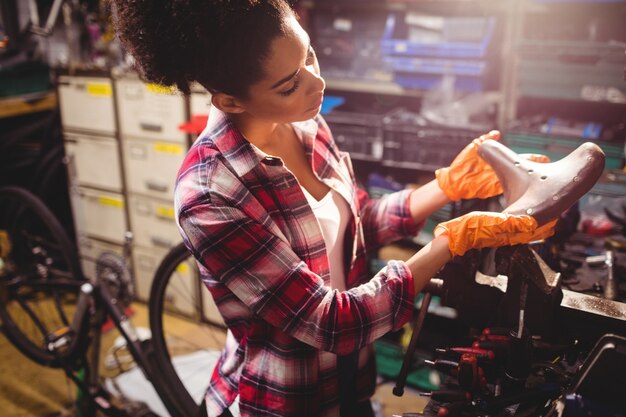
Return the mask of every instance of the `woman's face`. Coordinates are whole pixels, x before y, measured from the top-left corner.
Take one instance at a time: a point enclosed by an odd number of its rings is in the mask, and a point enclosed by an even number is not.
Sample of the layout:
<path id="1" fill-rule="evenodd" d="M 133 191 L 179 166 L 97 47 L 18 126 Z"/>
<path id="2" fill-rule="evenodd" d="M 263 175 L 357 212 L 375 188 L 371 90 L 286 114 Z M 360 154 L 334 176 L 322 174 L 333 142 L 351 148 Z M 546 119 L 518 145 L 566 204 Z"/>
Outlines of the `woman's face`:
<path id="1" fill-rule="evenodd" d="M 289 18 L 286 23 L 287 28 L 286 35 L 275 39 L 271 44 L 268 58 L 265 62 L 265 77 L 250 87 L 248 100 L 239 100 L 249 116 L 266 121 L 281 123 L 287 123 L 306 120 L 312 118 L 319 112 L 322 102 L 325 84 L 320 75 L 319 65 L 315 54 L 310 44 L 310 38 L 295 18 Z"/>

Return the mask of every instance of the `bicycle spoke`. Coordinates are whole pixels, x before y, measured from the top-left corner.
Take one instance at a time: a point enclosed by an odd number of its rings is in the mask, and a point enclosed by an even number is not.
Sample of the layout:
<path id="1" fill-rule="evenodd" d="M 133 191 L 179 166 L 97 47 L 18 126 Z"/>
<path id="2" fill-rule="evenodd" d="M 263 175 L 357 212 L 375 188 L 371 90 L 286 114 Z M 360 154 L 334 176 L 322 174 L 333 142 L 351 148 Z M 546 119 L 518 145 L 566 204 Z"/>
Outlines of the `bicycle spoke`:
<path id="1" fill-rule="evenodd" d="M 15 187 L 1 187 L 0 192 L 0 229 L 3 238 L 1 279 L 2 295 L 0 299 L 0 317 L 4 323 L 4 330 L 11 342 L 21 351 L 35 361 L 50 366 L 60 365 L 58 352 L 50 352 L 47 347 L 48 343 L 66 332 L 74 312 L 80 284 L 83 280 L 76 249 L 55 217 L 39 199 L 26 190 Z"/>

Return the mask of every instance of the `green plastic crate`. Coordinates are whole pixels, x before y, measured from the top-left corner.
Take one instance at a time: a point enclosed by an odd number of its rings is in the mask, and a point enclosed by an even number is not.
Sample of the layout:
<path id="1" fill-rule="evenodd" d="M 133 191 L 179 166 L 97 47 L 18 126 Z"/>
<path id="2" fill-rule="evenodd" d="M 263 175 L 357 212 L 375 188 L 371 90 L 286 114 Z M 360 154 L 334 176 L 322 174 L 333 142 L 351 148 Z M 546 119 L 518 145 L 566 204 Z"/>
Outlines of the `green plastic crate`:
<path id="1" fill-rule="evenodd" d="M 522 96 L 571 100 L 582 100 L 626 103 L 626 84 L 623 79 L 623 73 L 626 62 L 626 56 L 623 52 L 623 48 L 605 43 L 589 42 L 569 42 L 563 41 L 547 42 L 537 42 L 525 41 L 519 47 L 520 59 L 518 71 L 518 88 Z"/>
<path id="2" fill-rule="evenodd" d="M 509 133 L 503 138 L 503 142 L 514 151 L 518 153 L 538 153 L 546 155 L 550 157 L 553 162 L 563 158 L 585 142 L 584 140 L 549 136 L 529 133 Z M 595 143 L 601 147 L 606 156 L 605 165 L 605 169 L 621 169 L 623 166 L 624 150 L 622 146 L 615 144 L 605 142 L 595 141 Z"/>

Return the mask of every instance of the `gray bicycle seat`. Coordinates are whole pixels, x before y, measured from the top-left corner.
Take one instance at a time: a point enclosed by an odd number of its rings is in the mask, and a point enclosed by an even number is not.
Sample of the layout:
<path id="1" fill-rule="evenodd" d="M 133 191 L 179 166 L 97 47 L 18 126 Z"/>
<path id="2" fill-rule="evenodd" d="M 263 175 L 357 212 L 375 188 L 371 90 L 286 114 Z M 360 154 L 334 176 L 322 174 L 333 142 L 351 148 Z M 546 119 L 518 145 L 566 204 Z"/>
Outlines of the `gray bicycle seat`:
<path id="1" fill-rule="evenodd" d="M 556 218 L 592 188 L 604 170 L 605 156 L 601 148 L 596 144 L 589 142 L 584 143 L 565 157 L 557 161 L 549 163 L 540 163 L 531 161 L 519 155 L 504 145 L 494 140 L 487 140 L 479 146 L 478 153 L 494 170 L 503 188 L 506 208 L 502 212 L 513 214 L 527 214 L 533 216 L 540 226 Z"/>

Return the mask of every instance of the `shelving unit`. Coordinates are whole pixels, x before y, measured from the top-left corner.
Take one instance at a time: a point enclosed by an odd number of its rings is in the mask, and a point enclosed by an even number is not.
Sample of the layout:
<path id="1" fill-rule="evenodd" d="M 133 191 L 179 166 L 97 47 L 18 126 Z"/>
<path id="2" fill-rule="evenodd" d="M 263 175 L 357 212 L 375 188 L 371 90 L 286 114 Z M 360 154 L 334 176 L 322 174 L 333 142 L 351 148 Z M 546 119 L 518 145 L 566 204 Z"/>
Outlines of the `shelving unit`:
<path id="1" fill-rule="evenodd" d="M 605 132 L 602 138 L 584 137 L 580 139 L 607 140 L 608 132 L 621 122 L 626 122 L 626 82 L 624 78 L 626 35 L 623 24 L 626 19 L 626 2 L 622 0 L 571 1 L 559 0 L 534 0 L 382 1 L 349 1 L 305 0 L 298 4 L 318 55 L 329 95 L 347 96 L 346 104 L 335 109 L 355 114 L 353 130 L 357 133 L 369 124 L 360 124 L 358 114 L 368 100 L 373 101 L 377 106 L 366 119 L 370 125 L 375 115 L 384 116 L 380 102 L 402 101 L 402 105 L 409 110 L 419 114 L 433 87 L 413 88 L 398 81 L 397 72 L 389 66 L 390 54 L 409 57 L 405 52 L 412 48 L 431 49 L 423 54 L 427 63 L 436 62 L 426 69 L 443 74 L 446 70 L 445 64 L 431 60 L 448 50 L 461 50 L 470 55 L 473 47 L 488 46 L 483 62 L 489 68 L 483 88 L 474 88 L 474 94 L 482 94 L 487 112 L 483 125 L 475 130 L 498 128 L 504 132 L 506 142 L 508 133 L 528 129 L 519 122 L 529 117 L 552 116 L 562 119 L 587 121 L 603 125 Z M 436 44 L 435 37 L 445 35 L 445 19 L 476 17 L 491 19 L 495 24 L 489 45 L 456 39 L 452 42 Z M 370 146 L 377 152 L 364 156 L 357 135 L 351 140 L 340 126 L 340 145 L 354 152 L 353 160 L 367 162 L 366 172 L 376 164 L 431 173 L 434 168 L 428 164 L 407 162 L 380 155 L 386 141 L 383 133 L 379 145 Z M 603 146 L 612 159 L 608 167 L 613 168 L 623 163 L 618 154 L 624 145 L 615 140 Z M 390 18 L 410 28 L 399 34 L 395 47 L 389 42 Z M 331 113 L 326 116 L 333 129 L 333 119 L 337 117 L 346 125 L 345 117 Z M 452 51 L 446 60 L 451 68 L 458 62 Z M 355 69 L 355 62 L 369 65 L 376 70 Z M 414 84 L 430 82 L 426 76 Z M 358 110 L 351 109 L 349 101 L 357 104 Z M 548 144 L 551 138 L 548 133 L 543 139 Z M 455 99 L 462 95 L 455 87 Z M 471 39 L 471 30 L 464 35 Z M 369 135 L 366 142 L 375 142 Z M 515 147 L 514 135 L 511 144 Z"/>
<path id="2" fill-rule="evenodd" d="M 463 144 L 463 136 L 468 143 L 475 136 L 492 129 L 502 130 L 504 142 L 518 152 L 544 153 L 557 160 L 586 140 L 597 140 L 607 153 L 607 168 L 622 168 L 626 127 L 618 125 L 626 122 L 626 105 L 621 98 L 626 88 L 625 74 L 626 62 L 626 0 L 573 1 L 556 0 L 358 1 L 305 0 L 299 3 L 300 11 L 317 53 L 322 73 L 327 83 L 327 95 L 342 97 L 346 102 L 325 115 L 340 148 L 351 153 L 357 178 L 365 185 L 370 174 L 375 173 L 399 183 L 422 183 L 432 179 L 434 170 L 450 161 Z M 386 113 L 398 106 L 418 115 L 433 97 L 433 88 L 411 88 L 396 81 L 393 69 L 385 65 L 385 55 L 390 53 L 388 16 L 406 20 L 407 27 L 425 17 L 423 28 L 416 24 L 413 32 L 399 33 L 397 50 L 402 53 L 411 47 L 424 49 L 420 42 L 431 46 L 439 33 L 435 24 L 427 31 L 428 17 L 435 17 L 436 24 L 447 18 L 474 17 L 493 19 L 494 26 L 484 60 L 488 68 L 482 89 L 468 93 L 441 91 L 440 95 L 449 94 L 455 98 L 479 95 L 484 114 L 474 128 L 460 129 L 460 124 L 432 125 L 413 115 L 414 123 L 400 123 Z M 605 127 L 602 138 L 568 135 L 560 138 L 556 131 L 540 134 L 540 126 L 530 123 L 551 117 L 561 120 L 579 120 Z M 571 89 L 565 95 L 556 87 L 550 90 L 549 85 L 568 84 L 578 69 L 581 86 L 578 94 Z M 587 62 L 576 54 L 561 61 L 561 54 L 585 50 Z M 376 71 L 354 68 L 354 62 L 372 66 Z M 456 212 L 449 208 L 438 214 L 439 220 Z M 541 45 L 541 60 L 531 61 Z M 612 130 L 616 134 L 613 142 L 606 140 Z M 602 75 L 597 74 L 597 68 L 608 70 Z M 611 77 L 614 84 L 602 83 Z M 454 136 L 461 138 L 455 146 Z M 543 76 L 548 84 L 540 84 Z M 547 64 L 551 57 L 554 64 Z"/>

